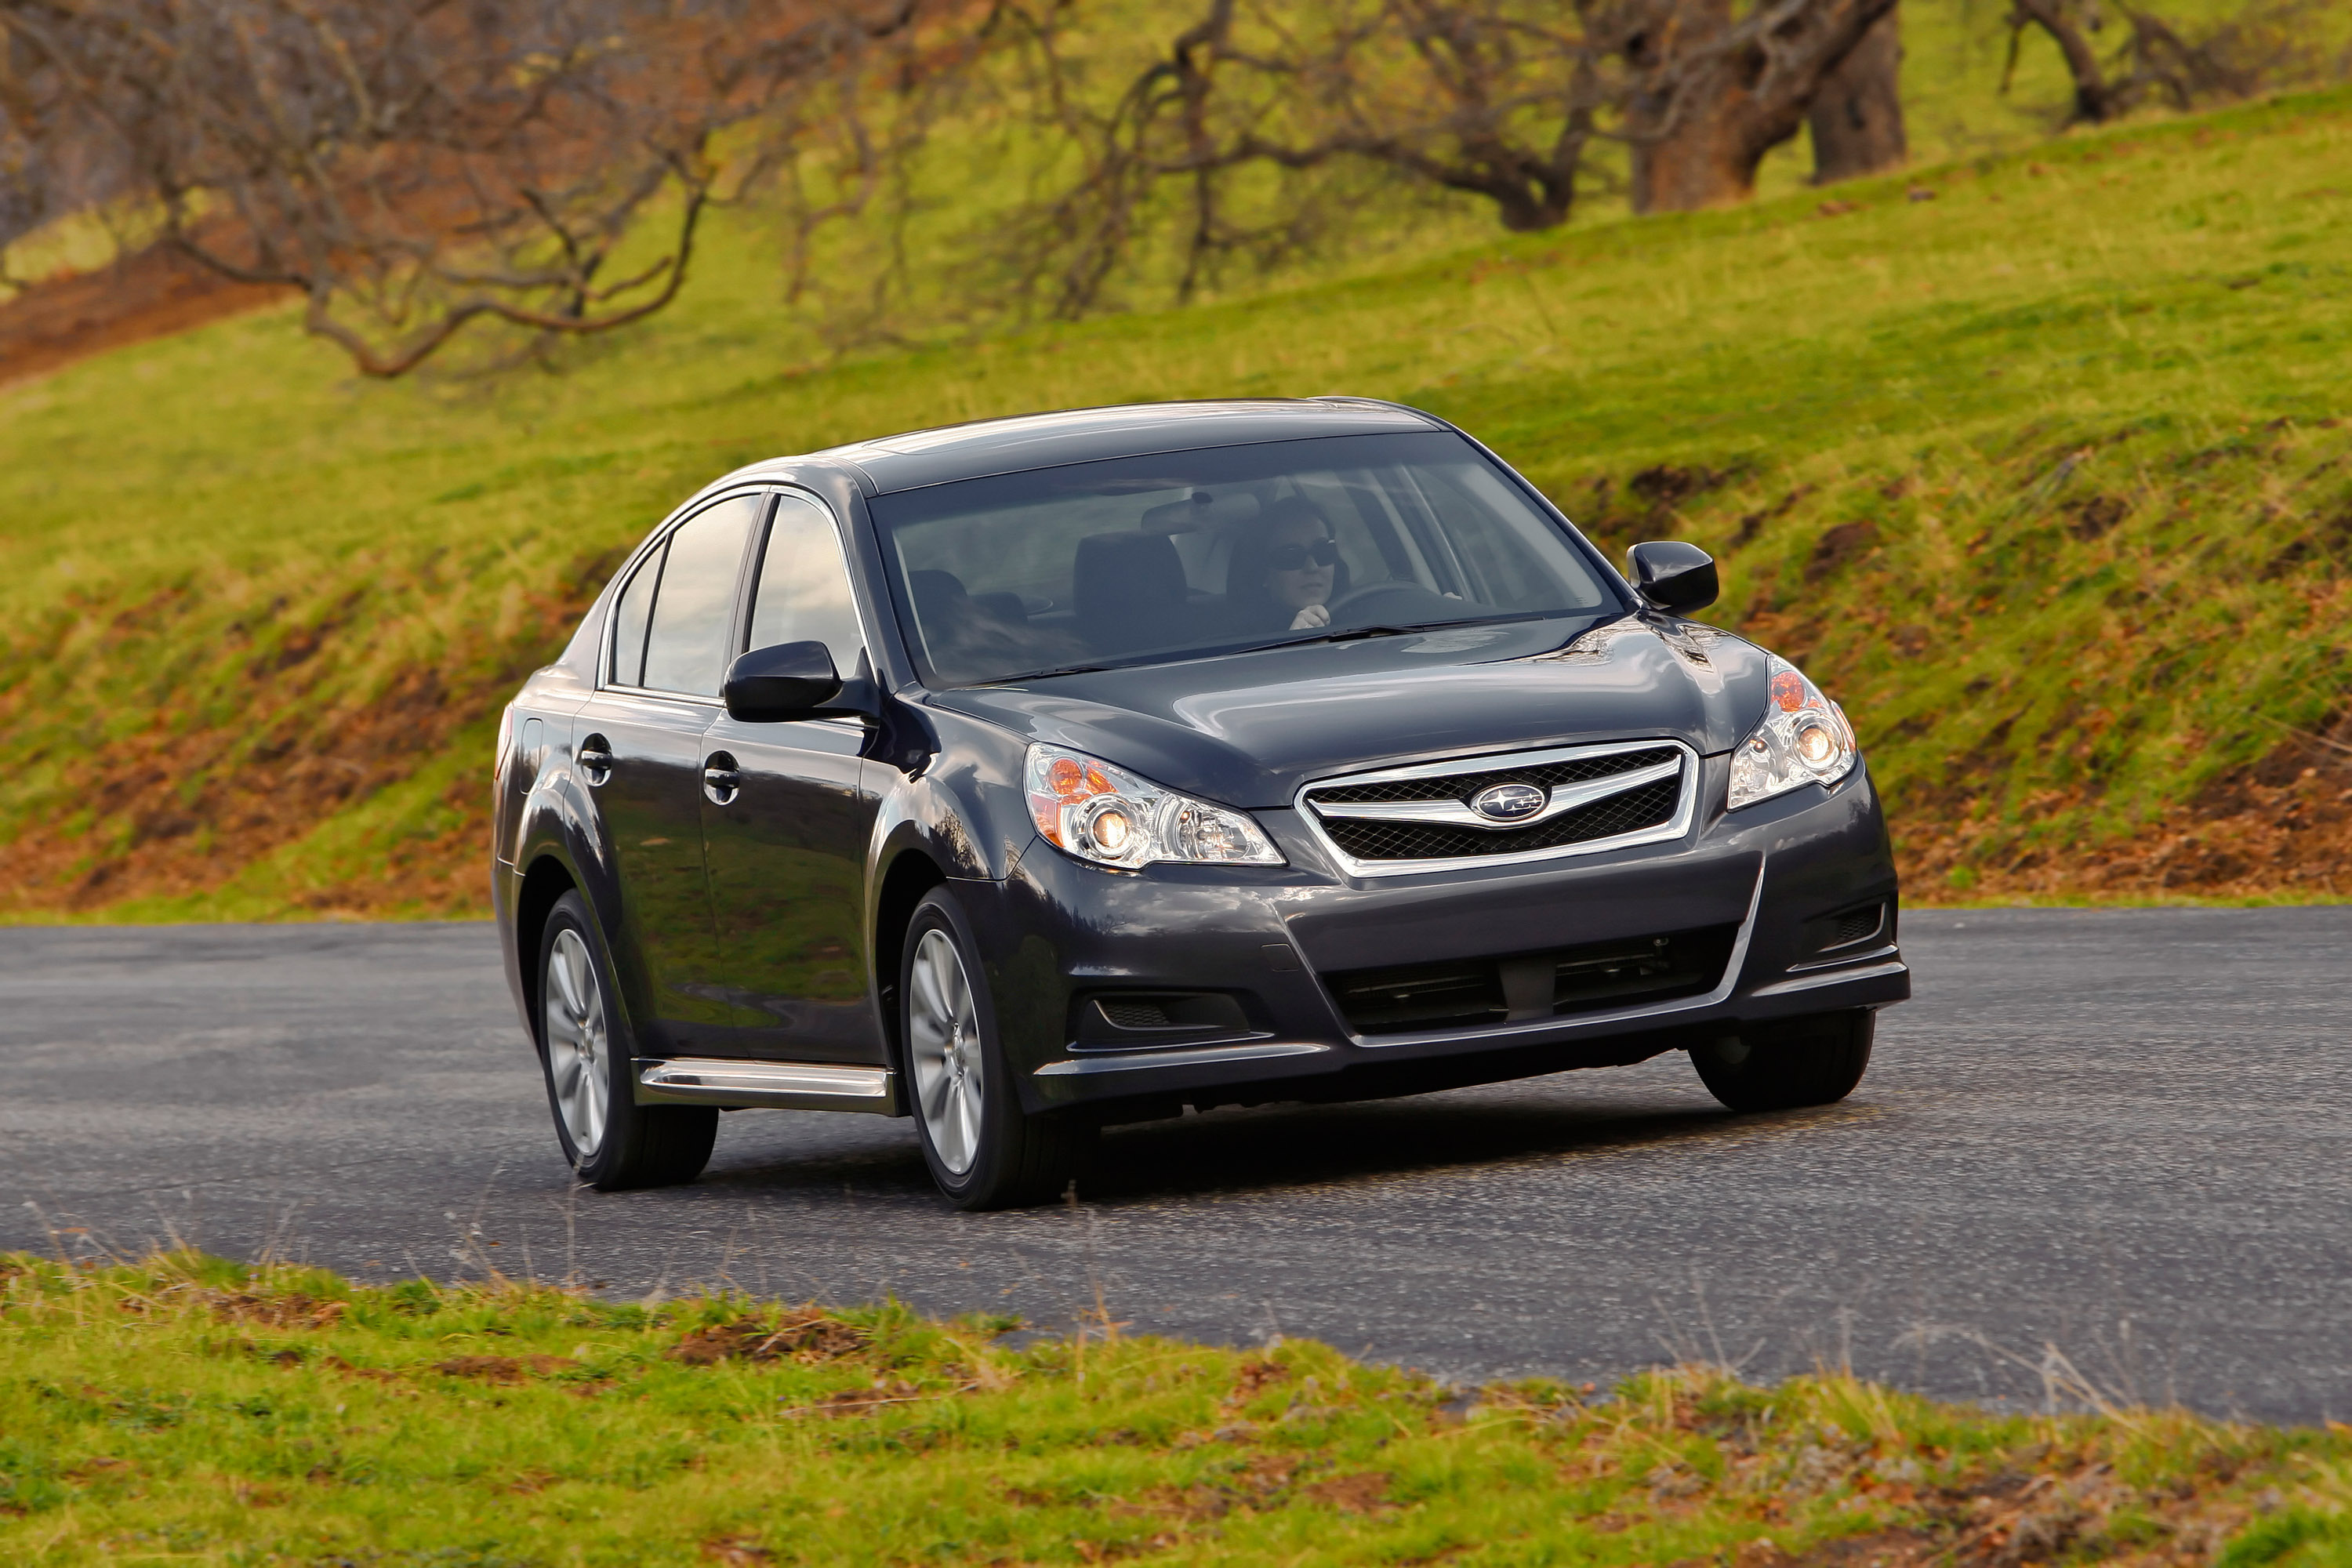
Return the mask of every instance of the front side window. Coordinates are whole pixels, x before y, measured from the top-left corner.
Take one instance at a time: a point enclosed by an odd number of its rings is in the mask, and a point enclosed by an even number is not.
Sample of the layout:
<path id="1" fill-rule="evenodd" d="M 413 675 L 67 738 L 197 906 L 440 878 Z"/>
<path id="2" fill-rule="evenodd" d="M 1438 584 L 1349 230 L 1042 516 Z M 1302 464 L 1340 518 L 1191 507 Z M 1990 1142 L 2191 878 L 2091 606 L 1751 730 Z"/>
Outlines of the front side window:
<path id="1" fill-rule="evenodd" d="M 1318 438 L 1123 458 L 929 487 L 872 502 L 894 588 L 910 614 L 919 664 L 931 685 L 979 684 L 1073 665 L 1144 664 L 1275 645 L 1365 626 L 1415 626 L 1614 613 L 1618 597 L 1567 533 L 1475 447 L 1450 431 Z"/>
<path id="2" fill-rule="evenodd" d="M 749 535 L 765 503 L 764 495 L 733 497 L 699 511 L 674 531 L 667 543 L 646 634 L 641 680 L 636 683 L 653 690 L 717 697 L 725 667 L 738 574 Z"/>
<path id="3" fill-rule="evenodd" d="M 756 649 L 791 642 L 816 640 L 826 644 L 837 671 L 845 678 L 856 674 L 864 643 L 838 533 L 828 512 L 808 498 L 787 492 L 780 495 L 764 547 L 755 590 L 748 647 Z"/>

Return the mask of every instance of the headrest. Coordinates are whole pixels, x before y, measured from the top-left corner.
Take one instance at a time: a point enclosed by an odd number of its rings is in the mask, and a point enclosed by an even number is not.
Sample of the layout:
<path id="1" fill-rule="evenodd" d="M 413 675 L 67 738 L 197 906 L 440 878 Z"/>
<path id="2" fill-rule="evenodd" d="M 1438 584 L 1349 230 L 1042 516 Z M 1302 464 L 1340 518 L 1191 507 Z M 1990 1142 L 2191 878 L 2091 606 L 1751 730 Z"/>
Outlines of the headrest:
<path id="1" fill-rule="evenodd" d="M 1080 633 L 1097 652 L 1114 654 L 1176 644 L 1185 637 L 1188 607 L 1187 586 L 1181 563 L 1172 541 L 1166 534 L 1121 531 L 1086 536 L 1079 541 L 1074 565 L 1073 583 L 1076 616 Z"/>
<path id="2" fill-rule="evenodd" d="M 919 616 L 951 615 L 969 599 L 968 591 L 960 578 L 948 571 L 926 569 L 910 572 L 908 575 L 908 591 Z"/>

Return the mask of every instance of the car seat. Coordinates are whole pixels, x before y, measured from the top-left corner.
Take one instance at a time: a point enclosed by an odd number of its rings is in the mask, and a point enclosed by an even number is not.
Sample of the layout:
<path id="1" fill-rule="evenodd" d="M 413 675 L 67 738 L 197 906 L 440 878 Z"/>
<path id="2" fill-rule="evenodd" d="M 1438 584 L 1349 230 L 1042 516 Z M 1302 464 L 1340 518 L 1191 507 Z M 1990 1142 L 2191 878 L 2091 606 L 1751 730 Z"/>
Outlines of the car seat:
<path id="1" fill-rule="evenodd" d="M 1087 536 L 1079 540 L 1073 574 L 1075 608 L 1079 633 L 1097 653 L 1113 655 L 1179 644 L 1191 633 L 1187 584 L 1181 563 L 1172 541 L 1165 533 L 1112 532 Z"/>

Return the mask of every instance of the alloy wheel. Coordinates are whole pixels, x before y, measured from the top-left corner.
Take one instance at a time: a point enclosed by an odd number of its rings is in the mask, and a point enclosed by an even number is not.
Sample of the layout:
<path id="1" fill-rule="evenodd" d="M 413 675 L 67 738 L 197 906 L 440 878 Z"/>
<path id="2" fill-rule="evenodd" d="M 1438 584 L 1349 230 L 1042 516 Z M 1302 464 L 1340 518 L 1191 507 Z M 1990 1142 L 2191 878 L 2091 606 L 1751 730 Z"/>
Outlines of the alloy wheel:
<path id="1" fill-rule="evenodd" d="M 604 1141 L 608 1116 L 608 1038 L 599 982 L 587 943 L 577 931 L 560 930 L 551 948 L 544 1003 L 548 1069 L 564 1129 L 582 1164 L 593 1158 Z"/>
<path id="2" fill-rule="evenodd" d="M 956 946 L 945 931 L 934 928 L 921 934 L 911 967 L 909 989 L 909 1041 L 918 1104 L 934 1152 L 950 1173 L 960 1176 L 971 1168 L 978 1152 L 986 1088 L 973 992 Z"/>

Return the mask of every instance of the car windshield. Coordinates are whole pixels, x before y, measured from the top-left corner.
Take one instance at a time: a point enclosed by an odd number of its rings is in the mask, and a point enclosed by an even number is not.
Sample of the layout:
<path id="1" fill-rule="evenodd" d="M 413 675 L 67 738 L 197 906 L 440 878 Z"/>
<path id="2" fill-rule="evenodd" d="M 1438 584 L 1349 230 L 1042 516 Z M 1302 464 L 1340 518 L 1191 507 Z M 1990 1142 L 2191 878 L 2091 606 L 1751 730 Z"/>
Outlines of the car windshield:
<path id="1" fill-rule="evenodd" d="M 925 488 L 877 499 L 871 507 L 924 679 L 934 687 L 976 684 L 1073 668 L 1150 663 L 1385 628 L 1586 614 L 1617 605 L 1616 595 L 1568 534 L 1473 446 L 1448 431 L 1281 441 L 1079 464 Z"/>

